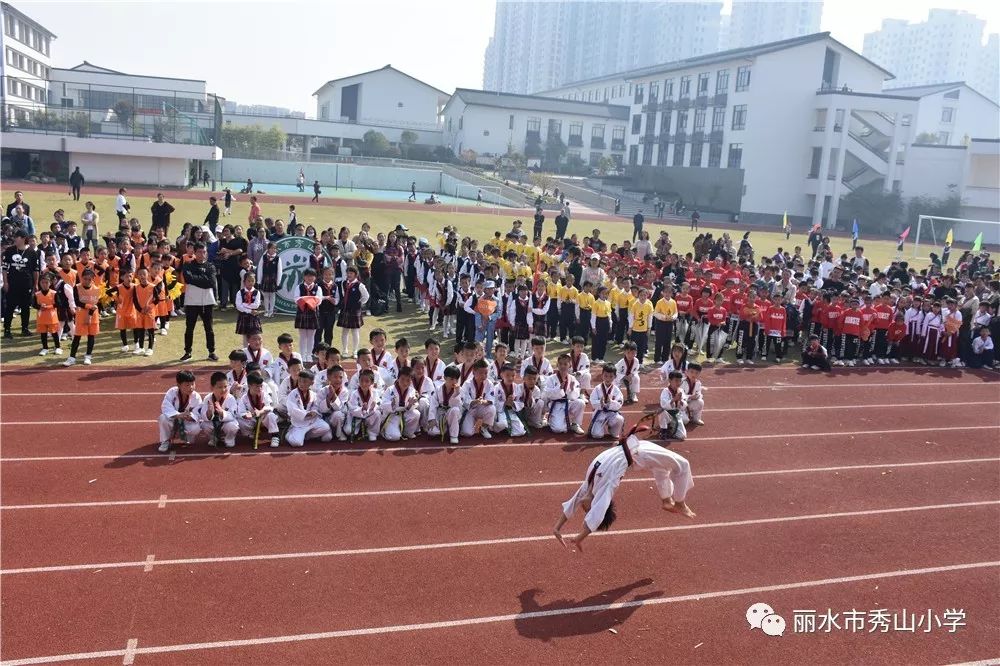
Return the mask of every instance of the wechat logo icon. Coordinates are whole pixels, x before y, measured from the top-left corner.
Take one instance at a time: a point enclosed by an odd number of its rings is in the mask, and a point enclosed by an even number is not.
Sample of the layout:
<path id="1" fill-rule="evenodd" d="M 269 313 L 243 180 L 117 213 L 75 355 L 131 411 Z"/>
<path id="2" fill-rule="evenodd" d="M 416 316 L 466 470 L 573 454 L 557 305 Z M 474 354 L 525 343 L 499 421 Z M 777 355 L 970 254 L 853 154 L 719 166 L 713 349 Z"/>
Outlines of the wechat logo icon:
<path id="1" fill-rule="evenodd" d="M 764 634 L 771 636 L 779 636 L 783 635 L 786 625 L 784 618 L 774 612 L 773 608 L 767 604 L 758 602 L 750 606 L 746 612 L 746 618 L 751 630 L 757 629 L 761 629 Z"/>

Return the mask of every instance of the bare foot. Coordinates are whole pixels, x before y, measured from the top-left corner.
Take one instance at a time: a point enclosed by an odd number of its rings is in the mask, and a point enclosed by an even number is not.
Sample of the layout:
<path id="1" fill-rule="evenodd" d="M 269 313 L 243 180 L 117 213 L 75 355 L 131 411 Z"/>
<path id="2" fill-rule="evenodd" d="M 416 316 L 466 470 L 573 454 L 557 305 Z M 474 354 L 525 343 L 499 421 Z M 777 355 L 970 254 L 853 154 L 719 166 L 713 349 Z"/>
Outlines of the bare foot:
<path id="1" fill-rule="evenodd" d="M 693 518 L 697 515 L 687 506 L 685 502 L 675 502 L 671 500 L 666 500 L 663 503 L 662 508 L 666 511 L 680 514 L 688 518 Z"/>
<path id="2" fill-rule="evenodd" d="M 578 537 L 573 537 L 569 539 L 570 544 L 572 545 L 575 550 L 582 553 L 583 551 L 582 544 L 583 538 L 576 536 Z"/>

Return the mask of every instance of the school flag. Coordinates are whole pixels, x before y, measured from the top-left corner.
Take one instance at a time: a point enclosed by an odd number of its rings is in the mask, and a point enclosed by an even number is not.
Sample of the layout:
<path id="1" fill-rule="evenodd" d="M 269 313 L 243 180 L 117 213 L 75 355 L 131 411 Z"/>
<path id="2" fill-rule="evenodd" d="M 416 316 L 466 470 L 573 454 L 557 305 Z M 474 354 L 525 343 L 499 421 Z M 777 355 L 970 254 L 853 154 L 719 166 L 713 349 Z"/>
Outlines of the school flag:
<path id="1" fill-rule="evenodd" d="M 852 236 L 852 250 L 856 247 L 859 236 L 860 231 L 857 219 L 855 218 L 853 221 Z"/>
<path id="2" fill-rule="evenodd" d="M 953 229 L 949 229 L 944 242 L 945 245 L 953 245 Z"/>
<path id="3" fill-rule="evenodd" d="M 789 225 L 787 213 L 787 211 L 785 211 L 783 215 L 783 229 L 788 229 Z"/>
<path id="4" fill-rule="evenodd" d="M 909 226 L 899 235 L 898 239 L 901 243 L 907 239 L 910 232 L 910 228 Z"/>
<path id="5" fill-rule="evenodd" d="M 972 250 L 974 252 L 979 252 L 982 248 L 983 234 L 984 233 L 980 232 L 975 239 L 973 243 Z"/>

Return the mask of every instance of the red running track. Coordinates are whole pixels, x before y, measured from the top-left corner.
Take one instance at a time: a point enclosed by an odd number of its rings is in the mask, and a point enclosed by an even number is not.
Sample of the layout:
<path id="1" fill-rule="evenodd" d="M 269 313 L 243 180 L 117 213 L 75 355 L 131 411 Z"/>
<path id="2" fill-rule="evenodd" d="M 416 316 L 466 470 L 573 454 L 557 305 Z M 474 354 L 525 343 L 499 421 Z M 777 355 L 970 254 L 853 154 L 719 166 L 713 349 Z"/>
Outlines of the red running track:
<path id="1" fill-rule="evenodd" d="M 993 657 L 1000 614 L 998 512 L 996 385 L 988 376 L 901 371 L 841 373 L 828 377 L 769 370 L 706 373 L 709 396 L 708 424 L 672 447 L 689 457 L 698 480 L 690 498 L 700 516 L 690 523 L 658 511 L 648 483 L 632 475 L 619 492 L 623 516 L 611 534 L 590 540 L 585 555 L 566 553 L 546 534 L 563 500 L 603 444 L 546 437 L 547 446 L 500 441 L 448 451 L 422 443 L 332 455 L 328 450 L 165 459 L 139 444 L 153 424 L 123 424 L 102 439 L 100 425 L 3 425 L 3 658 L 16 660 L 77 653 L 98 663 L 367 662 L 468 661 L 471 649 L 480 661 L 600 662 L 609 658 L 661 663 L 670 656 L 691 663 L 800 662 L 803 647 L 820 663 L 843 663 L 863 651 L 869 661 L 952 663 Z M 955 634 L 799 634 L 773 638 L 746 629 L 745 606 L 761 599 L 789 619 L 795 608 L 965 608 L 968 625 Z M 8 394 L 48 391 L 48 374 L 4 374 L 2 420 L 18 419 L 34 397 Z M 156 408 L 156 396 L 94 396 L 91 411 L 114 412 L 117 398 L 139 412 Z M 73 373 L 79 391 L 121 392 L 117 378 Z M 953 403 L 943 421 L 939 407 L 824 409 L 822 405 L 927 403 L 937 399 Z M 56 409 L 77 421 L 92 418 L 78 396 L 66 396 Z M 135 374 L 135 390 L 162 391 L 162 370 Z M 13 569 L 55 565 L 79 569 L 15 573 Z M 35 460 L 36 455 L 78 458 L 88 450 L 101 458 Z M 813 389 L 773 388 L 776 382 L 813 384 Z M 734 412 L 749 401 L 772 411 Z M 54 502 L 74 504 L 44 508 L 10 506 Z M 642 397 L 654 401 L 658 389 L 650 382 Z M 781 412 L 786 403 L 815 409 Z M 866 388 L 864 382 L 894 383 L 892 387 Z"/>

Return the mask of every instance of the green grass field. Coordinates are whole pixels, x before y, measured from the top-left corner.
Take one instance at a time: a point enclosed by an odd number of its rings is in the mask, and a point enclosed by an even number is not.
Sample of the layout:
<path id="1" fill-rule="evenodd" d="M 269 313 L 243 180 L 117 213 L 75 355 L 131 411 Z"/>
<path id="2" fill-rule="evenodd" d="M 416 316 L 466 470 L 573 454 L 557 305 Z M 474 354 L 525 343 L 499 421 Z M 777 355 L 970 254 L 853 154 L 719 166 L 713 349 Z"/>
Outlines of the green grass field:
<path id="1" fill-rule="evenodd" d="M 398 223 L 407 226 L 411 234 L 431 240 L 446 225 L 456 226 L 461 234 L 486 242 L 497 231 L 507 233 L 515 216 L 504 211 L 454 212 L 440 208 L 427 209 L 417 203 L 412 211 L 311 204 L 305 200 L 296 205 L 299 223 L 316 227 L 318 231 L 346 226 L 354 232 L 367 221 L 375 232 L 392 230 Z M 94 356 L 95 365 L 123 366 L 174 363 L 183 353 L 183 321 L 174 321 L 167 336 L 157 336 L 154 356 L 148 358 L 122 354 L 113 318 L 104 319 Z M 84 207 L 65 193 L 44 192 L 22 187 L 25 199 L 31 206 L 36 228 L 40 231 L 48 228 L 53 210 L 64 208 L 67 219 L 78 219 Z M 408 303 L 400 315 L 393 311 L 377 320 L 377 324 L 387 330 L 390 341 L 402 335 L 420 342 L 431 334 L 426 320 Z M 2 344 L 3 363 L 32 364 L 55 364 L 66 356 L 37 357 L 40 346 L 37 336 L 21 338 L 14 323 L 15 341 Z M 608 244 L 632 237 L 631 220 L 607 218 L 600 220 L 572 220 L 568 231 L 582 238 L 596 228 Z M 201 200 L 174 198 L 167 191 L 167 198 L 177 210 L 172 216 L 171 235 L 175 237 L 185 222 L 201 224 L 208 208 L 208 194 Z M 773 254 L 779 246 L 789 250 L 797 244 L 805 247 L 805 233 L 802 229 L 787 241 L 779 229 L 769 232 L 753 230 L 751 238 L 758 256 Z M 222 360 L 233 348 L 240 346 L 240 336 L 235 335 L 235 311 L 216 314 L 216 350 Z M 101 216 L 101 232 L 113 230 L 118 226 L 114 210 L 114 191 L 84 192 L 84 200 L 94 201 Z M 895 244 L 890 241 L 863 241 L 866 254 L 874 266 L 886 266 L 895 255 Z M 265 346 L 276 349 L 275 337 L 282 332 L 294 333 L 291 316 L 265 320 Z M 681 226 L 667 226 L 676 252 L 688 252 L 696 234 Z M 287 204 L 269 203 L 266 194 L 259 197 L 265 217 L 286 218 Z M 245 224 L 250 204 L 241 196 L 230 217 L 223 222 Z M 150 200 L 132 196 L 130 200 L 134 213 L 148 226 Z M 702 232 L 712 232 L 716 237 L 727 230 L 737 242 L 741 233 L 720 225 L 702 225 Z M 200 326 L 194 341 L 195 360 L 203 360 L 207 354 Z M 833 248 L 836 254 L 850 251 L 850 239 L 834 238 Z M 0 193 L 0 202 L 13 201 L 13 189 L 6 185 Z M 547 214 L 545 233 L 554 234 L 553 215 Z M 646 228 L 654 239 L 660 227 L 648 219 Z M 369 317 L 362 335 L 364 341 L 375 320 Z M 339 346 L 339 331 L 335 331 L 335 345 Z M 532 223 L 529 217 L 525 222 L 526 227 Z"/>

